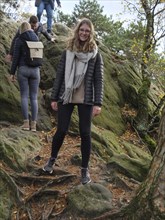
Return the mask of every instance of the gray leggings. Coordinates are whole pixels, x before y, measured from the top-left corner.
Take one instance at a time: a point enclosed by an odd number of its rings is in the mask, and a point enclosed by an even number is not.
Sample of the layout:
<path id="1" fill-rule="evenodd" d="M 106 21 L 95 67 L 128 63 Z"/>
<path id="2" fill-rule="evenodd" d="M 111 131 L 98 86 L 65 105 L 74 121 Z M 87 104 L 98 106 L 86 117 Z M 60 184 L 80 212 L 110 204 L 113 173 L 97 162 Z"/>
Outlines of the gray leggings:
<path id="1" fill-rule="evenodd" d="M 32 67 L 24 66 L 20 66 L 18 70 L 18 72 L 17 76 L 19 84 L 21 97 L 21 106 L 23 117 L 24 121 L 25 120 L 29 119 L 28 108 L 28 99 L 30 96 L 31 113 L 32 121 L 36 121 L 37 120 L 38 110 L 38 100 L 37 100 L 39 84 L 40 80 L 40 71 L 39 67 Z"/>

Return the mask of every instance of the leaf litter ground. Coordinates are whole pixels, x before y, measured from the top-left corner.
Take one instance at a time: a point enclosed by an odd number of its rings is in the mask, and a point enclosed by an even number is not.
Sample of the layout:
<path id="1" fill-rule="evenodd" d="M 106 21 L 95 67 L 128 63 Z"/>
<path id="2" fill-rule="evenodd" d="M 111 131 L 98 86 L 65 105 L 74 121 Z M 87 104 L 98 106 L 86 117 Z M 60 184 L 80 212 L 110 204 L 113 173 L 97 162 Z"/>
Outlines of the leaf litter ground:
<path id="1" fill-rule="evenodd" d="M 72 135 L 67 135 L 60 151 L 58 159 L 52 175 L 46 173 L 42 171 L 42 168 L 50 156 L 51 146 L 51 140 L 55 131 L 54 129 L 50 132 L 46 133 L 42 132 L 38 132 L 41 138 L 42 146 L 40 152 L 37 152 L 36 157 L 31 160 L 33 169 L 31 173 L 25 172 L 17 175 L 13 174 L 13 177 L 18 185 L 18 191 L 20 192 L 19 199 L 20 204 L 17 202 L 12 211 L 12 220 L 20 219 L 22 220 L 33 219 L 37 220 L 42 219 L 64 219 L 62 214 L 67 206 L 67 195 L 72 189 L 80 184 L 80 166 L 72 163 L 73 156 L 79 158 L 80 156 L 80 138 Z M 90 162 L 90 170 L 92 181 L 98 183 L 107 182 L 106 187 L 113 193 L 112 206 L 115 211 L 128 204 L 135 193 L 139 185 L 139 183 L 134 180 L 120 174 L 118 174 L 118 178 L 114 181 L 108 182 L 107 168 L 102 159 L 92 152 Z M 128 125 L 128 129 L 121 138 L 124 139 L 131 139 L 135 142 L 139 142 L 137 135 L 133 132 Z M 115 182 L 122 179 L 122 184 L 118 183 Z M 29 164 L 29 170 L 32 168 Z M 9 172 L 9 168 L 7 168 Z M 11 175 L 12 177 L 12 170 Z"/>

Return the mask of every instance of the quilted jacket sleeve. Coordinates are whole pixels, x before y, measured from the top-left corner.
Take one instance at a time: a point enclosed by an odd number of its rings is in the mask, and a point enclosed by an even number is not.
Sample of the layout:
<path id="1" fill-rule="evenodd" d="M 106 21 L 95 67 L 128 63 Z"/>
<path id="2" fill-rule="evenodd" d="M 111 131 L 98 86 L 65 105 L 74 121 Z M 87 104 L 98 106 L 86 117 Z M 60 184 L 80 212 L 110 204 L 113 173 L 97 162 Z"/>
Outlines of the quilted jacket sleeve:
<path id="1" fill-rule="evenodd" d="M 17 38 L 14 45 L 13 58 L 11 67 L 11 71 L 10 73 L 11 75 L 15 75 L 16 70 L 18 66 L 21 55 L 21 43 L 19 38 Z"/>
<path id="2" fill-rule="evenodd" d="M 60 0 L 56 0 L 58 6 L 61 7 L 61 3 Z"/>
<path id="3" fill-rule="evenodd" d="M 18 29 L 13 39 L 12 40 L 11 46 L 10 49 L 10 53 L 9 51 L 10 55 L 13 55 L 14 51 L 14 45 L 16 40 L 20 35 L 20 33 Z"/>
<path id="4" fill-rule="evenodd" d="M 101 106 L 103 101 L 103 78 L 104 66 L 102 57 L 100 53 L 98 53 L 95 65 L 94 78 L 94 105 L 97 106 Z"/>
<path id="5" fill-rule="evenodd" d="M 60 91 L 64 91 L 64 83 L 65 67 L 66 56 L 66 52 L 65 50 L 62 54 L 60 61 L 58 65 L 57 72 L 54 82 L 51 96 L 51 100 L 53 101 L 57 101 L 59 100 L 60 92 Z"/>
<path id="6" fill-rule="evenodd" d="M 47 31 L 43 26 L 42 23 L 39 22 L 39 26 L 37 30 L 37 34 L 36 32 L 37 36 L 39 32 L 44 35 L 44 36 L 47 40 L 51 41 L 51 37 Z"/>

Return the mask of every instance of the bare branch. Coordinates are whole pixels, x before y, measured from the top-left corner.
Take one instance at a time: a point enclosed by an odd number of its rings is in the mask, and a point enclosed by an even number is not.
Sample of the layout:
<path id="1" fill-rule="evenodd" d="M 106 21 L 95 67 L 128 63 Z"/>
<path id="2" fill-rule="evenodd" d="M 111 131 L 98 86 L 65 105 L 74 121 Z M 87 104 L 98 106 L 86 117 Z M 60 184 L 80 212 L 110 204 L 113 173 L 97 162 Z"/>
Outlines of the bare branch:
<path id="1" fill-rule="evenodd" d="M 130 2 L 126 0 L 124 0 L 128 6 L 128 7 L 131 6 L 139 13 L 137 14 L 144 15 L 146 13 L 143 13 L 138 9 L 136 5 L 131 2 Z"/>
<path id="2" fill-rule="evenodd" d="M 155 17 L 160 14 L 164 12 L 165 11 L 165 7 L 161 9 L 161 10 L 154 14 Z"/>

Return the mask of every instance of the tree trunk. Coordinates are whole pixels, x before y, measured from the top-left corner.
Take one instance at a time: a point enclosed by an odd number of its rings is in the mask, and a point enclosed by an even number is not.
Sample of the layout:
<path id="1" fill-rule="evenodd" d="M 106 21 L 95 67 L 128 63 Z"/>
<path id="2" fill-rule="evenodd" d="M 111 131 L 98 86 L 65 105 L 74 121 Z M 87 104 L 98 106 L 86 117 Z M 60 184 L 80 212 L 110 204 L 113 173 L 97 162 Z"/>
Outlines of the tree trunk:
<path id="1" fill-rule="evenodd" d="M 152 132 L 152 130 L 155 126 L 157 128 L 158 121 L 159 123 L 160 121 L 159 113 L 163 106 L 164 106 L 165 100 L 165 94 L 161 99 L 158 105 L 157 106 L 157 107 L 153 114 L 153 117 L 150 121 L 150 123 L 148 127 L 149 132 Z"/>
<path id="2" fill-rule="evenodd" d="M 135 207 L 136 207 L 132 216 L 135 217 L 131 219 L 143 219 L 147 220 L 152 219 L 156 220 L 157 219 L 165 219 L 165 107 L 164 107 L 159 129 L 159 138 L 158 145 L 155 152 L 151 165 L 147 178 L 141 186 L 136 196 L 131 203 L 130 206 Z"/>
<path id="3" fill-rule="evenodd" d="M 164 107 L 160 124 L 159 129 L 159 138 L 158 145 L 154 154 L 153 159 L 151 163 L 150 169 L 145 181 L 142 183 L 136 195 L 127 207 L 123 208 L 120 212 L 112 213 L 107 213 L 95 219 L 104 220 L 108 219 L 115 220 L 164 220 L 165 218 L 165 107 Z"/>
<path id="4" fill-rule="evenodd" d="M 144 135 L 144 133 L 146 133 L 148 129 L 147 130 L 148 126 L 148 95 L 150 87 L 150 80 L 148 76 L 143 79 L 143 81 L 141 86 L 138 92 L 138 110 L 137 115 L 135 119 L 135 124 L 136 128 L 139 132 L 139 133 Z"/>
<path id="5" fill-rule="evenodd" d="M 146 23 L 146 28 L 143 46 L 141 70 L 142 74 L 142 84 L 138 94 L 138 112 L 135 121 L 136 122 L 135 125 L 138 131 L 142 133 L 145 131 L 147 131 L 148 125 L 148 95 L 151 83 L 150 74 L 147 69 L 147 65 L 150 59 L 150 54 L 153 47 L 154 22 L 154 10 L 150 8 L 150 5 L 148 0 L 141 0 L 141 3 L 144 10 L 145 11 L 146 19 L 147 25 Z"/>

